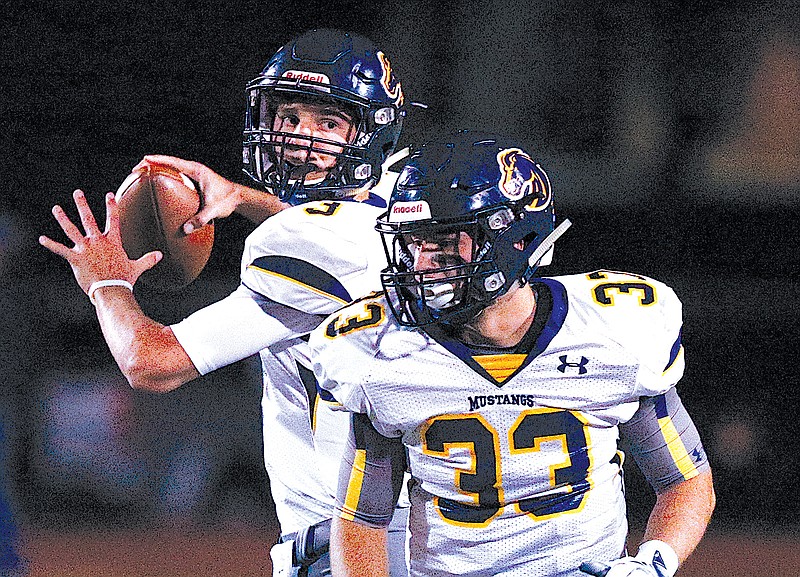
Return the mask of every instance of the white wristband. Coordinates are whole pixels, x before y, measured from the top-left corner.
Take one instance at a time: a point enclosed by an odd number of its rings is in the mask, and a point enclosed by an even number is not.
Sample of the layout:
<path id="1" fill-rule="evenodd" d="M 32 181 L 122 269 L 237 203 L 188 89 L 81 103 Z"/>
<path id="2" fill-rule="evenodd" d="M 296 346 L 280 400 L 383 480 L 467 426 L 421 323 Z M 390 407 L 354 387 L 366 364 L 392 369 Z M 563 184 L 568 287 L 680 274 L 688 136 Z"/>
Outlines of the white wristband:
<path id="1" fill-rule="evenodd" d="M 669 577 L 674 576 L 679 566 L 679 560 L 677 555 L 673 548 L 668 544 L 659 540 L 649 540 L 640 545 L 635 559 L 645 562 L 658 568 L 659 574 Z"/>
<path id="2" fill-rule="evenodd" d="M 110 287 L 114 286 L 123 287 L 133 292 L 133 285 L 126 280 L 118 279 L 108 279 L 93 282 L 88 288 L 87 293 L 92 304 L 95 305 L 94 293 L 99 289 L 105 287 Z"/>

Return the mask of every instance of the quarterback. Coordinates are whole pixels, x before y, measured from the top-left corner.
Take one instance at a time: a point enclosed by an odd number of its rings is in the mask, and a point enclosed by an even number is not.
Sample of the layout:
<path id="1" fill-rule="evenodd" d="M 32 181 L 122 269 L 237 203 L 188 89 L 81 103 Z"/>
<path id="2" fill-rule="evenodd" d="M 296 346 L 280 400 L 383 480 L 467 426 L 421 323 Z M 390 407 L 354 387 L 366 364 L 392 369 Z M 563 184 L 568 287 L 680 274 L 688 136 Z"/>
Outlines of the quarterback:
<path id="1" fill-rule="evenodd" d="M 671 577 L 701 539 L 715 504 L 710 468 L 697 431 L 674 388 L 685 368 L 681 338 L 681 303 L 669 286 L 648 277 L 604 270 L 552 278 L 534 277 L 536 268 L 551 258 L 553 244 L 569 225 L 568 220 L 556 228 L 551 186 L 545 171 L 517 145 L 496 137 L 463 132 L 416 149 L 400 173 L 386 213 L 377 221 L 389 265 L 382 275 L 384 291 L 369 295 L 327 318 L 311 335 L 313 366 L 321 385 L 352 414 L 350 443 L 341 476 L 331 543 L 334 576 L 386 575 L 386 531 L 406 467 L 410 468 L 410 566 L 412 576 L 505 576 L 576 577 L 589 573 L 611 577 Z M 658 496 L 643 541 L 633 557 L 626 554 L 627 525 L 621 466 L 627 453 L 637 461 Z"/>
<path id="2" fill-rule="evenodd" d="M 102 332 L 118 365 L 134 388 L 165 393 L 216 369 L 259 352 L 263 371 L 264 458 L 281 530 L 281 543 L 271 551 L 275 575 L 328 575 L 328 538 L 339 468 L 349 425 L 348 415 L 331 410 L 327 394 L 318 394 L 309 359 L 307 335 L 325 317 L 356 297 L 380 287 L 379 273 L 386 263 L 373 223 L 387 203 L 378 191 L 390 185 L 393 173 L 385 172 L 398 139 L 405 110 L 401 87 L 384 53 L 363 37 L 332 30 L 313 30 L 289 42 L 272 57 L 260 75 L 248 84 L 246 118 L 243 142 L 245 172 L 261 187 L 261 191 L 231 183 L 202 165 L 165 156 L 146 157 L 144 162 L 169 164 L 199 182 L 207 207 L 185 226 L 187 232 L 211 218 L 238 211 L 257 220 L 275 212 L 248 237 L 241 262 L 241 285 L 229 296 L 168 327 L 146 317 L 129 289 L 143 272 L 158 263 L 160 253 L 150 253 L 133 262 L 127 258 L 120 243 L 118 208 L 112 195 L 106 196 L 107 230 L 101 232 L 81 191 L 74 196 L 85 233 L 85 237 L 58 206 L 53 213 L 73 245 L 73 249 L 43 236 L 39 242 L 68 261 L 80 285 L 95 305 Z M 393 575 L 405 575 L 405 508 L 398 511 Z"/>

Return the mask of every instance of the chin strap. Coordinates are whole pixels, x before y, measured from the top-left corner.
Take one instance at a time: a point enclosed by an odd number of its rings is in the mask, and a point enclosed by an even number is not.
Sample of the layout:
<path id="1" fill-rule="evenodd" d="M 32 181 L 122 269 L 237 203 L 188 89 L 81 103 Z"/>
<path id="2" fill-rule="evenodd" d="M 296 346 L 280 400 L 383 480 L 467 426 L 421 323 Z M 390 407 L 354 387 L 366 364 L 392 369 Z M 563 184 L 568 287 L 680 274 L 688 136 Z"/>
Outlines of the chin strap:
<path id="1" fill-rule="evenodd" d="M 528 259 L 528 263 L 530 267 L 534 267 L 538 265 L 539 262 L 553 246 L 556 241 L 562 236 L 571 225 L 570 219 L 566 219 L 557 227 L 541 242 Z"/>

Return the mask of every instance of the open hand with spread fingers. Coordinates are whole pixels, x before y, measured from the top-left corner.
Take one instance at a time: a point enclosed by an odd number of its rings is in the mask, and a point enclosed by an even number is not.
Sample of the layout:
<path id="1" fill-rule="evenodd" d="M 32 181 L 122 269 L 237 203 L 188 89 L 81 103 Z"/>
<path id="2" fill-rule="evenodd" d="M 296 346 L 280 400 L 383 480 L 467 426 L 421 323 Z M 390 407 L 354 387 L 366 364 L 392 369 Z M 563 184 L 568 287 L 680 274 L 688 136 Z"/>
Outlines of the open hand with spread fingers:
<path id="1" fill-rule="evenodd" d="M 135 260 L 129 259 L 122 245 L 120 234 L 118 207 L 113 193 L 108 193 L 105 198 L 106 204 L 106 217 L 105 230 L 101 231 L 82 190 L 75 190 L 73 196 L 85 234 L 69 218 L 62 207 L 57 205 L 53 207 L 52 212 L 67 237 L 74 244 L 72 248 L 44 236 L 39 237 L 40 244 L 68 262 L 81 289 L 91 297 L 91 288 L 104 281 L 113 281 L 120 286 L 132 287 L 141 274 L 154 266 L 162 259 L 163 255 L 160 251 L 152 251 Z"/>

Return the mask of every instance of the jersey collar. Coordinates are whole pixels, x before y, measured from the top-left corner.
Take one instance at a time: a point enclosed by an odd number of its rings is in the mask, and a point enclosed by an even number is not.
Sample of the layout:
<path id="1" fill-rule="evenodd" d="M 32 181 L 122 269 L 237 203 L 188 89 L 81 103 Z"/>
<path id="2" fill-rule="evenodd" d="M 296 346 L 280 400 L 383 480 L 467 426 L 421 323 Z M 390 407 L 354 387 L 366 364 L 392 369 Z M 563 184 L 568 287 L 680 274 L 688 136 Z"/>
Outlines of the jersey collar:
<path id="1" fill-rule="evenodd" d="M 452 336 L 445 328 L 434 324 L 424 329 L 429 335 L 446 349 L 488 380 L 500 387 L 523 369 L 544 351 L 562 327 L 568 311 L 568 301 L 565 287 L 557 281 L 547 278 L 532 279 L 533 288 L 538 292 L 537 310 L 530 328 L 518 345 L 507 348 L 497 348 L 469 345 Z M 476 361 L 475 357 L 486 355 L 525 355 L 524 360 L 515 371 L 501 382 L 496 379 Z"/>

